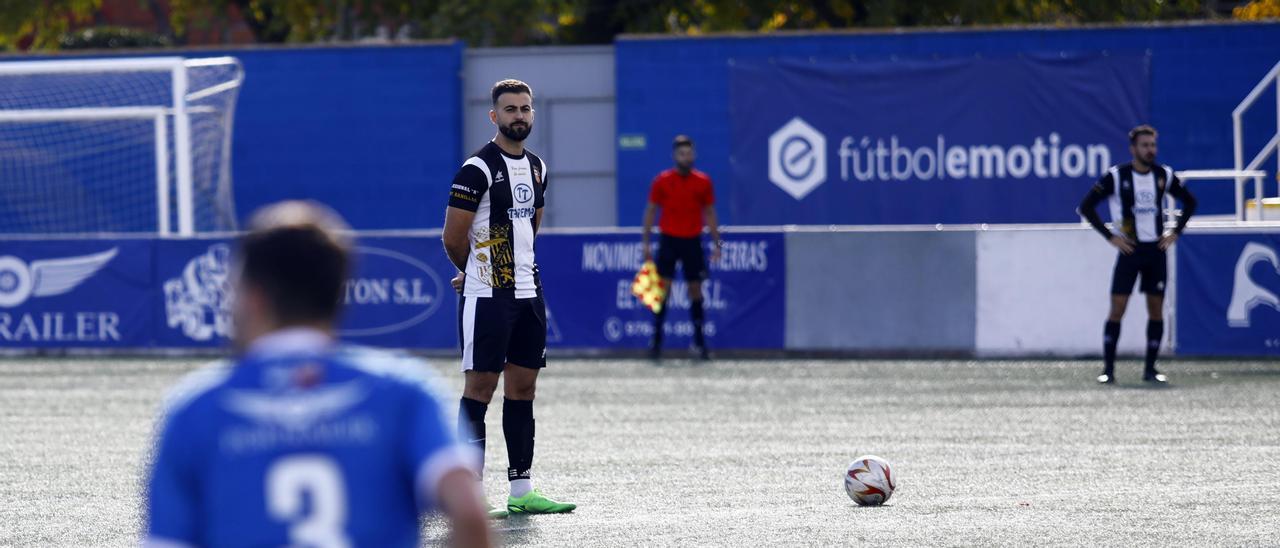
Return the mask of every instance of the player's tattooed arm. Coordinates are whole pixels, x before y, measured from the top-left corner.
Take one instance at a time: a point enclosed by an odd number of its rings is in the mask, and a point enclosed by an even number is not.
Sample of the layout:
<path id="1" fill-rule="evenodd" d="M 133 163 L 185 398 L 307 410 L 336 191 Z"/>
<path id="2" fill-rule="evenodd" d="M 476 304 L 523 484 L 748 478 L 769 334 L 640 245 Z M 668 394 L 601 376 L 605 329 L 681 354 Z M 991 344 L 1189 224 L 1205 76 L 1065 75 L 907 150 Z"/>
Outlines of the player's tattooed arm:
<path id="1" fill-rule="evenodd" d="M 460 271 L 465 271 L 470 250 L 469 233 L 475 217 L 475 213 L 468 210 L 450 206 L 446 212 L 445 224 L 442 237 L 446 254 L 455 267 Z"/>

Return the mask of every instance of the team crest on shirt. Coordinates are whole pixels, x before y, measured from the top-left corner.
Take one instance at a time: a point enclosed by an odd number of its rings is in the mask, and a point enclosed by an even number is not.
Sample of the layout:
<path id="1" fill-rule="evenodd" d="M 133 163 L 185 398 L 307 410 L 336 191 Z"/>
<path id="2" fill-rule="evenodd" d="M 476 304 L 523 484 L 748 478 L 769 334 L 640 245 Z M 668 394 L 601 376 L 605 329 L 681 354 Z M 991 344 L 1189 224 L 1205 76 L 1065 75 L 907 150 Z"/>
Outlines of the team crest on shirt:
<path id="1" fill-rule="evenodd" d="M 252 421 L 263 424 L 272 424 L 293 430 L 306 428 L 316 423 L 345 413 L 365 400 L 370 390 L 359 381 L 350 381 L 346 383 L 304 391 L 283 393 L 248 390 L 230 391 L 222 402 L 225 409 Z"/>
<path id="2" fill-rule="evenodd" d="M 511 242 L 511 228 L 507 226 L 494 226 L 492 227 L 476 227 L 474 234 L 476 242 L 475 246 L 477 262 L 477 275 L 480 281 L 490 287 L 505 288 L 514 286 L 514 271 L 515 263 L 513 250 Z M 487 251 L 488 255 L 488 262 L 479 258 Z"/>

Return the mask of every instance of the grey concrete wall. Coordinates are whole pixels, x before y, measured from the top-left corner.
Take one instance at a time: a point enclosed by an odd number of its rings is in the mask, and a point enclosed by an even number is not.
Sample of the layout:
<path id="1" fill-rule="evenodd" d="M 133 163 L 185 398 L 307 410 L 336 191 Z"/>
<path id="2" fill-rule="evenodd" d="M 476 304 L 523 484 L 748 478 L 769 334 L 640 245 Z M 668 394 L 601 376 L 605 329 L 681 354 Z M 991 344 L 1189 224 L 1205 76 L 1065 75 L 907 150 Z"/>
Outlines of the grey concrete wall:
<path id="1" fill-rule="evenodd" d="M 852 233 L 792 233 L 787 235 L 787 313 L 786 342 L 788 349 L 904 352 L 974 352 L 976 307 L 976 240 L 973 232 L 902 232 L 896 233 L 856 232 Z"/>
<path id="2" fill-rule="evenodd" d="M 497 130 L 487 117 L 491 106 L 490 90 L 493 83 L 506 78 L 517 78 L 529 84 L 534 89 L 535 124 L 526 145 L 548 163 L 550 185 L 544 221 L 548 227 L 617 226 L 616 189 L 616 133 L 614 52 L 611 46 L 581 47 L 482 48 L 466 50 L 463 67 L 463 149 L 467 155 L 492 138 Z"/>

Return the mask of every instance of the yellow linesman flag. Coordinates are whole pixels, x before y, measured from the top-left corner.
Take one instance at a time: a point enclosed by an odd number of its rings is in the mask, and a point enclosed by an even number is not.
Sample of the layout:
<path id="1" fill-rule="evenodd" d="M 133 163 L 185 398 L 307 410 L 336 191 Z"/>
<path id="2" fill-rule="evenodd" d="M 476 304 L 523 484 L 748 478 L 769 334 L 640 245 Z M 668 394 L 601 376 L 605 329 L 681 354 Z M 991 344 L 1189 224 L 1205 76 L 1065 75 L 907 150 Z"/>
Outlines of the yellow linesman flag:
<path id="1" fill-rule="evenodd" d="M 649 260 L 644 263 L 634 279 L 632 286 L 632 293 L 647 307 L 655 313 L 660 312 L 668 290 L 667 282 L 660 277 L 653 261 Z"/>

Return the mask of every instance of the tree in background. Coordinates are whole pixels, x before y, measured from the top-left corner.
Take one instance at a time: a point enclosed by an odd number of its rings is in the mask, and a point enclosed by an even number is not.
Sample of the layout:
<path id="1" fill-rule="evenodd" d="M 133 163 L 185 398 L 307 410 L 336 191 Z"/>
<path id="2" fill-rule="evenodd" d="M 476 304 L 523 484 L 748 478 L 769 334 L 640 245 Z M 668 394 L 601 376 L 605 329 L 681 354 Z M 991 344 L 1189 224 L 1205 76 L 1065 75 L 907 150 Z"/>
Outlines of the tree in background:
<path id="1" fill-rule="evenodd" d="M 1233 16 L 1238 19 L 1245 20 L 1259 20 L 1280 18 L 1280 0 L 1255 0 L 1245 5 L 1234 8 L 1233 12 Z"/>
<path id="2" fill-rule="evenodd" d="M 483 0 L 104 0 L 110 2 L 137 2 L 155 14 L 155 28 L 135 30 L 158 35 L 163 43 L 184 44 L 191 29 L 225 28 L 232 22 L 243 21 L 257 43 L 299 43 L 458 38 L 475 47 L 551 44 L 610 44 L 618 33 L 693 35 L 721 32 L 762 32 L 897 27 L 1038 24 L 1066 25 L 1102 22 L 1130 22 L 1223 17 L 1230 12 L 1219 0 L 884 0 Z M 54 49 L 63 34 L 91 23 L 110 24 L 96 19 L 103 0 L 0 0 L 0 45 L 10 48 Z M 1235 10 L 1236 18 L 1261 18 L 1280 10 L 1280 0 L 1258 0 Z"/>
<path id="3" fill-rule="evenodd" d="M 93 21 L 93 17 L 101 5 L 101 0 L 0 0 L 0 46 L 4 49 L 57 49 L 61 37 L 74 27 Z"/>

